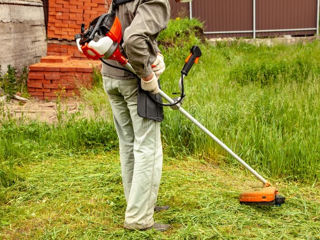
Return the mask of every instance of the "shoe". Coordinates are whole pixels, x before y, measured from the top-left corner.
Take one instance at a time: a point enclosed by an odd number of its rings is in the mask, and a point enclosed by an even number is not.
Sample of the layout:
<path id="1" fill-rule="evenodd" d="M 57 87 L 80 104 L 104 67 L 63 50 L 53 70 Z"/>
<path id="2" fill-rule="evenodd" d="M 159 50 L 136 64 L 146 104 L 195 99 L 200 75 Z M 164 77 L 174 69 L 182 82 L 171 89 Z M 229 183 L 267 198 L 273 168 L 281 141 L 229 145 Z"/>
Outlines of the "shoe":
<path id="1" fill-rule="evenodd" d="M 167 210 L 171 207 L 167 206 L 155 206 L 154 209 L 155 212 L 159 212 L 165 210 Z"/>
<path id="2" fill-rule="evenodd" d="M 140 229 L 132 228 L 125 225 L 124 226 L 125 229 L 130 230 L 134 230 L 145 231 L 153 229 L 156 231 L 164 232 L 165 231 L 169 230 L 171 227 L 171 225 L 167 224 L 157 223 L 153 223 L 155 224 L 151 226 L 146 228 Z"/>
<path id="3" fill-rule="evenodd" d="M 154 229 L 156 231 L 163 232 L 168 230 L 172 227 L 171 226 L 170 224 L 157 223 L 153 223 L 155 224 L 149 228 L 145 229 L 142 230 L 147 230 Z"/>

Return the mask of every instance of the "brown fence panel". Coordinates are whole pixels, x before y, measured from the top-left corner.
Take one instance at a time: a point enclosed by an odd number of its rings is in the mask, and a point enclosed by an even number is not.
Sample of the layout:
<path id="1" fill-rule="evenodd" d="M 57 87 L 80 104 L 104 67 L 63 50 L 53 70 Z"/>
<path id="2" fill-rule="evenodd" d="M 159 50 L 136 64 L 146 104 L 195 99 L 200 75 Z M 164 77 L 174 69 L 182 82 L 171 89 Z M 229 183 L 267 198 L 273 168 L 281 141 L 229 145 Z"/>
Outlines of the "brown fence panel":
<path id="1" fill-rule="evenodd" d="M 189 3 L 176 3 L 175 0 L 170 0 L 171 12 L 171 18 L 184 17 L 189 17 L 190 12 L 189 9 Z"/>
<path id="2" fill-rule="evenodd" d="M 219 32 L 214 34 L 208 34 L 208 37 L 241 36 L 253 36 L 253 0 L 193 0 L 192 16 L 204 22 L 205 32 Z M 312 28 L 316 28 L 317 24 L 317 0 L 256 0 L 256 30 L 270 30 Z M 296 35 L 308 35 L 317 33 L 315 29 L 304 30 L 284 31 L 281 32 L 275 31 L 260 33 L 262 32 L 257 32 L 257 36 L 269 36 L 289 34 Z M 241 33 L 230 33 L 236 31 Z"/>
<path id="3" fill-rule="evenodd" d="M 257 0 L 257 8 L 256 12 L 257 20 L 257 29 L 263 29 L 261 30 L 270 29 L 283 29 L 312 28 L 316 28 L 317 8 L 317 0 Z"/>
<path id="4" fill-rule="evenodd" d="M 287 29 L 316 28 L 317 24 L 316 20 L 317 18 L 317 0 L 257 0 L 256 7 L 256 17 L 257 30 Z M 278 33 L 274 32 L 264 33 L 257 33 L 257 36 L 265 36 L 287 34 L 299 35 L 308 34 L 314 34 L 317 30 L 300 30 L 298 31 L 286 31 Z"/>
<path id="5" fill-rule="evenodd" d="M 193 17 L 197 18 L 204 22 L 205 30 L 206 32 L 235 31 L 243 31 L 252 30 L 253 26 L 253 11 L 252 0 L 194 0 L 192 13 Z M 215 34 L 215 36 L 223 36 L 226 34 Z"/>

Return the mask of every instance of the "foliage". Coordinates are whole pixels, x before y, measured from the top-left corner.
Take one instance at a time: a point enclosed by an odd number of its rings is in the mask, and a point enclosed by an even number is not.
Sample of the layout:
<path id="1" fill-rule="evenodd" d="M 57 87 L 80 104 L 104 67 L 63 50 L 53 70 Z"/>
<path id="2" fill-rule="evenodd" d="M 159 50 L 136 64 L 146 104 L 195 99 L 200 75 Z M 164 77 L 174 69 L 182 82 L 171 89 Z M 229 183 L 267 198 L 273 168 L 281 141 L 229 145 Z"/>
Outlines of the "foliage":
<path id="1" fill-rule="evenodd" d="M 0 87 L 4 92 L 5 93 L 9 95 L 9 98 L 11 98 L 18 92 L 19 92 L 25 96 L 27 95 L 27 90 L 26 86 L 27 82 L 28 74 L 27 68 L 23 68 L 22 73 L 18 74 L 16 69 L 10 65 L 8 65 L 7 70 L 7 71 L 4 75 L 0 76 Z"/>
<path id="2" fill-rule="evenodd" d="M 170 20 L 168 26 L 166 30 L 161 32 L 157 40 L 160 44 L 162 48 L 166 48 L 179 47 L 183 48 L 186 44 L 199 44 L 206 41 L 203 34 L 203 24 L 199 20 L 195 19 L 190 20 L 186 18 L 181 19 L 179 17 L 175 20 Z"/>

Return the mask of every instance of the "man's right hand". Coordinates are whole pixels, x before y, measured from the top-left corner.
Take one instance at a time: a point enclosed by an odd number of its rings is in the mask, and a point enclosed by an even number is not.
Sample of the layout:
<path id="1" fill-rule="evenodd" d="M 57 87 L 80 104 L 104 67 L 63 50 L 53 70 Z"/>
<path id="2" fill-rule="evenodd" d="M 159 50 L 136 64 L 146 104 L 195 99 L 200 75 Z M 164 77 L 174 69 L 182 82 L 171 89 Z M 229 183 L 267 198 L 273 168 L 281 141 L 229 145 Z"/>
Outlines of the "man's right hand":
<path id="1" fill-rule="evenodd" d="M 153 73 L 151 74 L 145 78 L 142 78 L 141 81 L 141 87 L 143 90 L 151 92 L 152 94 L 156 94 L 160 92 L 159 91 L 158 79 L 155 73 Z"/>
<path id="2" fill-rule="evenodd" d="M 163 55 L 160 52 L 159 54 L 158 52 L 157 57 L 155 61 L 152 65 L 152 69 L 153 71 L 156 75 L 159 80 L 160 75 L 165 71 L 165 64 Z"/>

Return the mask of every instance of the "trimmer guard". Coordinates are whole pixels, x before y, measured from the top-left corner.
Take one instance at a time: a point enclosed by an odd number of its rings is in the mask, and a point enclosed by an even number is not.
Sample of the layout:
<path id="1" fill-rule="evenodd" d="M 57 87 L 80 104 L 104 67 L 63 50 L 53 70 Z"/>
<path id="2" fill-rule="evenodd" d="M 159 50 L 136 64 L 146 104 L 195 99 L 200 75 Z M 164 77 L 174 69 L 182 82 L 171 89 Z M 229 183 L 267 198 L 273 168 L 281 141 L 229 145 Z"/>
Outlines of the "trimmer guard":
<path id="1" fill-rule="evenodd" d="M 254 205 L 279 205 L 279 206 L 285 202 L 285 198 L 282 196 L 278 195 L 278 190 L 274 187 L 266 187 L 259 191 L 250 192 L 246 192 L 241 194 L 239 199 L 241 204 Z"/>

